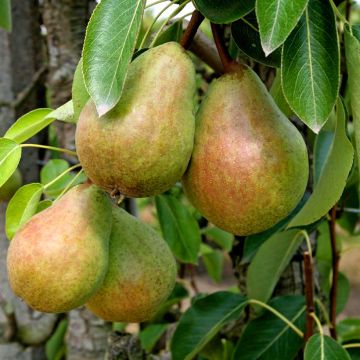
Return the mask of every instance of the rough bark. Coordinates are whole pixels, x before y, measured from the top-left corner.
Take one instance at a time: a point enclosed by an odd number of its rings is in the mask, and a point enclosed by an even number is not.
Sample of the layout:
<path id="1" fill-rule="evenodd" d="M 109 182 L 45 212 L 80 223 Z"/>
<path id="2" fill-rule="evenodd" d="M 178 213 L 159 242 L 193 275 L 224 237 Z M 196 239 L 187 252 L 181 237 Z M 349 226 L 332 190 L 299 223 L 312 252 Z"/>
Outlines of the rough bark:
<path id="1" fill-rule="evenodd" d="M 86 27 L 94 2 L 87 0 L 45 0 L 43 7 L 43 18 L 47 31 L 47 44 L 49 63 L 47 79 L 47 85 L 50 92 L 50 101 L 53 108 L 59 107 L 71 98 L 71 89 L 74 71 L 80 58 Z M 111 329 L 111 325 L 90 314 L 86 308 L 72 310 L 68 315 L 69 323 L 66 338 L 68 360 L 94 360 L 103 359 L 107 346 L 107 339 Z M 75 128 L 73 124 L 56 123 L 57 136 L 60 146 L 70 149 L 74 149 L 74 132 Z"/>
<path id="2" fill-rule="evenodd" d="M 44 87 L 42 83 L 45 63 L 40 29 L 38 5 L 37 1 L 30 1 L 12 0 L 12 12 L 14 27 L 11 34 L 0 29 L 0 133 L 3 134 L 6 130 L 18 117 L 35 108 L 44 106 Z M 0 359 L 45 359 L 44 346 L 32 346 L 41 344 L 51 335 L 56 319 L 56 315 L 42 314 L 30 310 L 21 300 L 15 297 L 11 291 L 7 280 L 6 265 L 6 253 L 8 245 L 8 241 L 5 236 L 4 227 L 6 203 L 0 204 L 0 341 Z M 37 181 L 39 172 L 38 166 L 39 154 L 38 150 L 28 149 L 23 154 L 20 167 L 25 181 L 30 182 Z M 41 142 L 41 134 L 30 141 Z"/>

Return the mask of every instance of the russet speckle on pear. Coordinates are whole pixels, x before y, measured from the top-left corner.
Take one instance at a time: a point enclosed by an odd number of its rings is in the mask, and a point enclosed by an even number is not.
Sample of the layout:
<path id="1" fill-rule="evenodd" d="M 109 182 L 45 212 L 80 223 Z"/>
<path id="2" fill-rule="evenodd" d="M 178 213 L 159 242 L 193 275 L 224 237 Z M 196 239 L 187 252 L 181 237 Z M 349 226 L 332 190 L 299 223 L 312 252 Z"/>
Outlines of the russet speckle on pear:
<path id="1" fill-rule="evenodd" d="M 119 192 L 127 197 L 144 197 L 162 193 L 175 184 L 184 174 L 190 158 L 194 141 L 195 121 L 194 117 L 195 71 L 192 61 L 183 48 L 175 42 L 170 42 L 149 50 L 139 56 L 131 63 L 120 101 L 112 111 L 99 118 L 94 104 L 90 99 L 81 113 L 76 130 L 76 148 L 81 163 L 88 177 L 96 184 L 111 193 Z"/>
<path id="2" fill-rule="evenodd" d="M 256 74 L 249 67 L 243 66 L 222 76 L 211 84 L 207 94 L 197 113 L 194 151 L 188 169 L 183 178 L 184 190 L 191 203 L 211 222 L 221 228 L 234 234 L 243 236 L 260 232 L 272 226 L 290 213 L 301 199 L 307 184 L 309 171 L 308 166 L 307 148 L 301 135 L 294 125 L 281 112 Z"/>
<path id="3" fill-rule="evenodd" d="M 111 229 L 111 202 L 103 191 L 94 185 L 84 184 L 73 188 L 52 206 L 32 217 L 16 234 L 9 246 L 7 258 L 7 266 L 10 285 L 16 295 L 23 299 L 30 307 L 38 311 L 59 313 L 68 311 L 84 304 L 99 287 L 104 279 L 108 266 L 109 241 Z"/>
<path id="4" fill-rule="evenodd" d="M 176 265 L 175 260 L 166 242 L 149 226 L 143 223 L 123 210 L 113 206 L 113 225 L 110 240 L 110 249 L 109 268 L 103 284 L 91 298 L 86 305 L 89 310 L 104 320 L 120 322 L 141 322 L 151 319 L 159 309 L 160 305 L 168 298 L 175 284 L 176 274 Z"/>

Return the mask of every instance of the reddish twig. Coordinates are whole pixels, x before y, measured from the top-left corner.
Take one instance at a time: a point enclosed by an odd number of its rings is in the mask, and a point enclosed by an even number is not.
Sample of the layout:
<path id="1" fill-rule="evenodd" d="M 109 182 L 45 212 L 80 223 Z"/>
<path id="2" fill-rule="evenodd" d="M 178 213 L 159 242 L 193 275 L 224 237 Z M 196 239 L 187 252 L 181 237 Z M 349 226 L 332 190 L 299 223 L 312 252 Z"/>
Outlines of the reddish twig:
<path id="1" fill-rule="evenodd" d="M 192 14 L 192 16 L 182 37 L 180 40 L 180 45 L 181 45 L 185 48 L 183 49 L 188 49 L 190 46 L 196 34 L 199 27 L 204 19 L 204 16 L 197 10 L 195 10 Z"/>
<path id="2" fill-rule="evenodd" d="M 224 43 L 223 34 L 222 28 L 218 25 L 213 23 L 211 23 L 211 27 L 214 40 L 222 63 L 224 68 L 225 73 L 235 70 L 242 66 L 240 66 L 240 64 L 233 60 L 230 55 Z"/>
<path id="3" fill-rule="evenodd" d="M 330 292 L 330 321 L 332 325 L 330 329 L 330 333 L 333 339 L 337 339 L 336 323 L 336 319 L 337 313 L 336 314 L 337 298 L 337 287 L 338 285 L 339 271 L 340 253 L 337 248 L 336 235 L 336 231 L 335 227 L 336 223 L 336 218 L 337 204 L 331 209 L 329 222 L 330 235 L 332 255 L 332 282 Z"/>
<path id="4" fill-rule="evenodd" d="M 304 262 L 305 284 L 306 310 L 306 330 L 304 339 L 305 343 L 313 334 L 314 319 L 311 314 L 315 312 L 314 297 L 313 272 L 313 266 L 311 256 L 307 250 L 304 254 Z"/>
<path id="5" fill-rule="evenodd" d="M 190 284 L 193 289 L 196 295 L 197 294 L 199 293 L 199 289 L 198 288 L 195 280 L 196 270 L 194 265 L 189 264 L 188 266 L 190 279 Z"/>

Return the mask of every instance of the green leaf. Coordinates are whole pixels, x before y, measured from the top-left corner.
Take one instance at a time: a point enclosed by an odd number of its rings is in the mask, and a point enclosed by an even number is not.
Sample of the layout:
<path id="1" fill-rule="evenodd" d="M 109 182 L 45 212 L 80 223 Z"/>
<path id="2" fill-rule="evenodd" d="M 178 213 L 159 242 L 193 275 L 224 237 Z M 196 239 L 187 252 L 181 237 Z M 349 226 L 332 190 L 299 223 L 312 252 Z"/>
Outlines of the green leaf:
<path id="1" fill-rule="evenodd" d="M 230 321 L 238 318 L 247 302 L 246 298 L 240 295 L 227 292 L 218 292 L 202 298 L 194 302 L 191 308 L 188 309 L 181 318 L 171 342 L 171 351 L 173 360 L 189 360 L 194 358 L 199 351 L 220 331 L 222 327 Z"/>
<path id="2" fill-rule="evenodd" d="M 45 349 L 46 353 L 46 357 L 48 360 L 52 360 L 56 359 L 59 353 L 62 353 L 65 345 L 65 341 L 64 340 L 68 324 L 68 321 L 64 319 L 65 320 L 61 320 L 52 336 L 50 338 L 46 343 Z"/>
<path id="3" fill-rule="evenodd" d="M 216 282 L 220 282 L 223 270 L 224 256 L 223 252 L 218 250 L 213 249 L 207 245 L 205 244 L 201 244 L 201 252 L 204 264 L 207 272 L 212 279 Z"/>
<path id="4" fill-rule="evenodd" d="M 169 325 L 165 323 L 163 324 L 152 324 L 148 326 L 143 330 L 140 332 L 139 337 L 141 344 L 142 347 L 145 351 L 150 352 L 164 333 L 166 330 L 168 326 Z"/>
<path id="5" fill-rule="evenodd" d="M 47 115 L 51 113 L 53 109 L 43 108 L 39 108 L 28 113 L 19 118 L 7 131 L 4 136 L 9 139 L 16 141 L 17 143 L 21 143 L 27 140 L 39 132 L 55 120 L 54 118 L 47 118 Z"/>
<path id="6" fill-rule="evenodd" d="M 235 42 L 238 48 L 245 54 L 256 61 L 265 65 L 270 66 L 276 67 L 280 67 L 281 61 L 281 50 L 279 49 L 275 51 L 267 57 L 262 48 L 260 37 L 260 35 L 257 29 L 257 24 L 255 16 L 255 13 L 252 13 L 245 18 L 232 23 L 231 28 L 232 35 Z"/>
<path id="7" fill-rule="evenodd" d="M 36 213 L 38 213 L 46 209 L 52 205 L 54 203 L 50 200 L 43 200 L 41 201 L 40 201 L 37 208 Z"/>
<path id="8" fill-rule="evenodd" d="M 11 140 L 4 138 L 0 138 L 0 187 L 3 186 L 15 171 L 20 161 L 21 157 L 21 149 L 19 145 L 15 142 Z"/>
<path id="9" fill-rule="evenodd" d="M 341 272 L 339 273 L 338 284 L 337 294 L 336 305 L 336 310 L 337 314 L 339 314 L 344 310 L 349 298 L 351 289 L 350 290 L 350 285 L 349 281 L 345 275 Z"/>
<path id="10" fill-rule="evenodd" d="M 11 6 L 11 0 L 0 0 L 0 27 L 3 28 L 9 32 L 12 30 L 12 25 Z"/>
<path id="11" fill-rule="evenodd" d="M 199 227 L 197 222 L 184 205 L 172 195 L 160 195 L 155 197 L 156 203 L 156 208 L 162 232 L 164 237 L 176 258 L 185 263 L 190 263 L 197 264 L 198 260 L 198 255 L 201 239 Z"/>
<path id="12" fill-rule="evenodd" d="M 322 168 L 321 174 L 315 186 L 312 194 L 304 206 L 297 215 L 293 218 L 288 227 L 292 227 L 306 225 L 313 223 L 318 220 L 328 212 L 331 208 L 339 199 L 346 185 L 347 178 L 352 166 L 354 151 L 351 143 L 347 137 L 345 129 L 345 124 L 346 116 L 344 106 L 339 99 L 337 107 L 337 121 L 334 139 L 326 160 Z"/>
<path id="13" fill-rule="evenodd" d="M 256 0 L 256 13 L 258 21 L 262 47 L 266 55 L 268 55 L 283 44 L 298 22 L 306 7 L 308 0 Z"/>
<path id="14" fill-rule="evenodd" d="M 227 232 L 214 226 L 213 226 L 205 228 L 202 232 L 202 233 L 206 235 L 208 239 L 212 241 L 221 247 L 226 251 L 231 251 L 234 239 L 234 235 Z"/>
<path id="15" fill-rule="evenodd" d="M 74 112 L 74 117 L 75 121 L 77 121 L 83 108 L 89 99 L 90 97 L 86 88 L 83 75 L 82 59 L 80 59 L 75 72 L 72 87 L 72 97 Z"/>
<path id="16" fill-rule="evenodd" d="M 87 28 L 83 52 L 83 71 L 86 87 L 96 106 L 98 112 L 100 116 L 105 114 L 113 108 L 120 99 L 126 77 L 128 66 L 131 60 L 140 28 L 142 16 L 145 0 L 102 0 L 97 6 L 93 13 Z"/>
<path id="17" fill-rule="evenodd" d="M 336 101 L 338 93 L 340 78 L 339 65 L 340 67 L 339 45 L 334 14 L 329 2 L 320 0 L 309 0 L 308 5 L 298 24 L 286 41 L 283 47 L 282 58 L 282 83 L 284 94 L 293 111 L 317 134 L 328 117 Z"/>
<path id="18" fill-rule="evenodd" d="M 294 255 L 303 240 L 303 237 L 299 235 L 299 230 L 294 229 L 283 232 L 276 233 L 261 246 L 250 264 L 247 274 L 247 293 L 250 298 L 259 300 L 265 302 L 267 302 L 271 296 L 276 285 L 281 275 L 290 262 L 291 259 Z"/>
<path id="19" fill-rule="evenodd" d="M 269 311 L 265 311 L 261 316 L 249 322 L 237 344 L 233 356 L 233 360 L 284 359 L 293 359 L 303 345 L 303 339 L 291 329 L 280 319 Z M 295 325 L 302 330 L 305 328 L 305 320 L 306 308 L 304 296 L 284 296 L 272 299 L 268 304 L 278 311 Z"/>
<path id="20" fill-rule="evenodd" d="M 48 161 L 48 163 L 41 169 L 40 176 L 40 180 L 43 185 L 45 185 L 49 183 L 69 168 L 68 162 L 62 159 L 53 159 Z M 57 181 L 53 184 L 45 189 L 44 190 L 45 194 L 49 196 L 57 196 L 66 186 L 71 180 L 72 176 L 68 173 L 63 176 Z"/>
<path id="21" fill-rule="evenodd" d="M 182 21 L 177 21 L 172 24 L 164 31 L 163 31 L 157 39 L 154 45 L 154 47 L 171 41 L 179 42 L 180 39 L 183 31 L 182 26 Z"/>
<path id="22" fill-rule="evenodd" d="M 318 183 L 321 174 L 333 142 L 335 133 L 335 129 L 332 128 L 325 125 L 320 132 L 316 137 L 314 145 L 314 161 L 313 168 L 314 186 Z"/>
<path id="23" fill-rule="evenodd" d="M 355 38 L 356 31 L 360 31 L 360 26 L 358 25 L 352 28 L 354 34 L 351 34 L 348 27 L 346 26 L 344 31 L 345 35 L 345 50 L 346 60 L 348 75 L 348 82 L 350 98 L 351 108 L 353 119 L 355 137 L 356 149 L 357 163 L 360 164 L 360 76 L 359 72 L 360 64 L 360 36 Z M 358 166 L 358 170 L 360 173 L 360 166 Z"/>
<path id="24" fill-rule="evenodd" d="M 276 233 L 282 231 L 290 221 L 301 209 L 309 197 L 307 191 L 301 200 L 297 205 L 293 211 L 285 218 L 270 228 L 260 233 L 252 235 L 246 237 L 245 241 L 244 252 L 242 259 L 242 263 L 246 263 L 250 261 L 263 243 Z"/>
<path id="25" fill-rule="evenodd" d="M 69 123 L 76 123 L 76 120 L 74 116 L 74 109 L 73 102 L 74 101 L 70 100 L 46 116 L 46 119 L 54 119 Z"/>
<path id="26" fill-rule="evenodd" d="M 270 93 L 272 96 L 277 105 L 284 114 L 288 117 L 292 116 L 293 112 L 287 102 L 284 96 L 281 84 L 281 76 L 280 71 L 275 78 L 273 82 L 272 86 L 270 90 Z"/>
<path id="27" fill-rule="evenodd" d="M 7 237 L 11 240 L 15 234 L 25 222 L 26 222 L 36 213 L 42 193 L 43 189 L 43 185 L 39 183 L 32 183 L 23 186 L 18 190 L 10 201 L 7 208 L 6 213 L 6 233 Z"/>
<path id="28" fill-rule="evenodd" d="M 347 318 L 345 319 L 340 321 L 337 325 L 337 331 L 340 343 L 341 342 L 342 343 L 360 339 L 360 318 Z"/>
<path id="29" fill-rule="evenodd" d="M 254 9 L 255 5 L 255 0 L 243 0 L 239 1 L 227 0 L 194 0 L 194 4 L 197 9 L 208 19 L 212 22 L 219 24 L 230 23 L 239 19 Z"/>
<path id="30" fill-rule="evenodd" d="M 349 356 L 345 349 L 342 348 L 340 344 L 335 341 L 335 340 L 328 336 L 323 336 L 319 334 L 315 334 L 310 338 L 305 347 L 304 360 L 350 360 Z"/>

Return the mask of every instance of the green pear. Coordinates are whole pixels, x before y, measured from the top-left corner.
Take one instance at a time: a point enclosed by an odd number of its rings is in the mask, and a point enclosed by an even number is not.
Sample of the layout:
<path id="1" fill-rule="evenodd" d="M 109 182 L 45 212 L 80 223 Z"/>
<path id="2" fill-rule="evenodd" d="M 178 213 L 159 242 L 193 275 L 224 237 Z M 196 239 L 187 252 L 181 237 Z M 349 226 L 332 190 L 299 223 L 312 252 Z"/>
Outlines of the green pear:
<path id="1" fill-rule="evenodd" d="M 222 76 L 211 84 L 207 94 L 197 113 L 194 151 L 187 171 L 183 178 L 185 192 L 192 204 L 211 222 L 222 229 L 240 236 L 244 236 L 260 232 L 270 227 L 289 214 L 297 204 L 305 191 L 309 175 L 307 149 L 301 134 L 279 109 L 258 76 L 248 66 L 243 66 Z"/>
<path id="2" fill-rule="evenodd" d="M 195 126 L 194 112 L 195 72 L 191 59 L 180 45 L 174 42 L 170 42 L 153 48 L 138 56 L 130 65 L 122 96 L 116 107 L 107 114 L 99 118 L 94 103 L 90 100 L 81 112 L 76 131 L 76 148 L 81 163 L 88 177 L 96 184 L 111 193 L 119 192 L 129 197 L 147 197 L 164 192 L 180 180 L 187 167 L 193 147 Z"/>
<path id="3" fill-rule="evenodd" d="M 38 311 L 59 313 L 68 311 L 84 304 L 99 287 L 104 279 L 108 266 L 108 253 L 112 219 L 111 212 L 111 203 L 106 194 L 94 185 L 84 184 L 73 188 L 52 206 L 31 218 L 17 233 L 11 242 L 8 250 L 7 265 L 9 281 L 14 293 L 24 300 L 30 307 Z"/>
<path id="4" fill-rule="evenodd" d="M 151 319 L 164 301 L 168 298 L 175 284 L 176 274 L 176 264 L 173 256 L 166 242 L 149 226 L 144 224 L 123 210 L 113 206 L 113 226 L 110 238 L 110 255 L 108 272 L 100 289 L 91 297 L 86 306 L 93 313 L 105 320 L 119 322 L 141 322 Z"/>
<path id="5" fill-rule="evenodd" d="M 15 193 L 22 185 L 22 176 L 19 170 L 20 169 L 16 169 L 14 173 L 11 176 L 0 188 L 0 202 L 5 201 L 9 201 Z"/>

